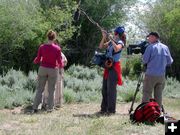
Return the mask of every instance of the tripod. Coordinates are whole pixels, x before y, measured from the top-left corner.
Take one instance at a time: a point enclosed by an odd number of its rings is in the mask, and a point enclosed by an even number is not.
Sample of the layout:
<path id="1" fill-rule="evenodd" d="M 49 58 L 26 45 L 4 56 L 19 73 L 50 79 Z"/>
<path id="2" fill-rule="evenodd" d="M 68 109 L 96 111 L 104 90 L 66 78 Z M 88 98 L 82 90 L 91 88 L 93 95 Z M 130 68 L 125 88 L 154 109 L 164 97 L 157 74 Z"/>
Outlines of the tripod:
<path id="1" fill-rule="evenodd" d="M 139 91 L 139 89 L 141 85 L 144 75 L 144 68 L 140 75 L 138 79 L 138 81 L 135 93 L 134 94 L 134 95 L 131 106 L 129 112 L 130 115 L 133 110 L 133 106 L 136 98 L 136 96 Z"/>

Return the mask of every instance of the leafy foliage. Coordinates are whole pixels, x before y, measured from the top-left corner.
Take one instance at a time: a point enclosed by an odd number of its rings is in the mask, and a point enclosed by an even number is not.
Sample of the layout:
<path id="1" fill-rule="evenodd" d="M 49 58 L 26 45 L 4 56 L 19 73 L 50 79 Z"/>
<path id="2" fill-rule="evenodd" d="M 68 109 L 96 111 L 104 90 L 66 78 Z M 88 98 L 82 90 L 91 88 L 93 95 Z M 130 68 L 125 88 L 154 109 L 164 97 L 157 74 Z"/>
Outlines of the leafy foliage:
<path id="1" fill-rule="evenodd" d="M 0 77 L 0 98 L 0 108 L 12 108 L 16 106 L 20 106 L 25 104 L 30 103 L 33 101 L 34 96 L 33 92 L 36 85 L 31 82 L 34 82 L 35 80 L 32 81 L 32 77 L 31 76 L 32 72 L 30 73 L 28 77 L 22 72 L 20 71 L 16 71 L 12 69 L 8 71 L 6 75 Z M 36 76 L 37 78 L 37 74 L 33 74 Z"/>
<path id="2" fill-rule="evenodd" d="M 101 102 L 101 97 L 102 77 L 99 73 L 98 75 L 97 69 L 92 69 L 82 66 L 78 65 L 78 66 L 73 65 L 73 66 L 68 69 L 65 74 L 65 79 L 64 83 L 65 87 L 63 92 L 64 96 L 65 103 L 82 102 Z M 37 80 L 37 73 L 35 72 L 30 72 L 28 76 L 26 76 L 23 72 L 10 69 L 4 76 L 0 76 L 0 108 L 12 108 L 18 106 L 23 106 L 21 105 L 32 103 L 35 95 L 35 92 Z M 131 102 L 133 98 L 137 84 L 137 79 L 132 80 L 127 77 L 123 79 L 123 86 L 118 86 L 117 89 L 117 98 L 118 102 Z M 176 79 L 171 78 L 167 78 L 166 85 L 163 95 L 164 94 L 165 97 L 175 98 L 179 98 L 180 94 L 179 90 L 180 84 Z M 142 96 L 141 92 L 142 88 L 142 86 L 136 98 L 136 101 L 140 101 Z M 73 72 L 78 71 L 80 72 L 77 74 Z"/>
<path id="3" fill-rule="evenodd" d="M 122 72 L 123 76 L 127 77 L 125 76 L 127 76 L 131 79 L 133 79 L 139 76 L 142 71 L 142 65 L 143 67 L 141 60 L 141 56 L 139 55 L 133 55 L 133 57 L 129 56 L 128 57 L 127 59 L 123 60 L 122 65 Z"/>
<path id="4" fill-rule="evenodd" d="M 166 97 L 175 98 L 179 98 L 180 96 L 180 90 L 179 92 L 180 85 L 179 81 L 178 81 L 175 79 L 171 77 L 167 77 L 166 84 L 164 92 L 164 94 Z"/>
<path id="5" fill-rule="evenodd" d="M 80 102 L 85 102 L 92 101 L 93 98 L 93 101 L 98 100 L 100 96 L 101 85 L 102 77 L 99 75 L 97 70 L 95 69 L 90 69 L 90 68 L 78 65 L 73 65 L 67 70 L 67 74 L 65 74 L 65 80 L 64 82 L 65 90 L 67 89 L 68 91 L 72 93 L 72 92 L 76 95 L 75 97 L 75 101 Z"/>
<path id="6" fill-rule="evenodd" d="M 139 20 L 141 19 L 148 31 L 158 31 L 160 35 L 160 38 L 163 43 L 167 44 L 170 49 L 171 52 L 174 60 L 174 62 L 172 66 L 171 76 L 176 76 L 179 80 L 180 78 L 180 60 L 179 62 L 180 57 L 179 55 L 180 51 L 180 47 L 178 46 L 180 43 L 179 39 L 180 23 L 180 1 L 178 0 L 170 1 L 172 0 L 157 0 L 154 4 L 150 4 L 147 11 L 143 12 L 141 13 L 143 13 Z"/>
<path id="7" fill-rule="evenodd" d="M 135 3 L 137 1 L 129 0 L 82 0 L 80 6 L 86 13 L 86 14 L 101 26 L 105 29 L 105 30 L 110 31 L 116 27 L 116 26 L 123 25 L 126 19 L 126 12 L 128 8 L 131 4 Z M 67 47 L 73 51 L 67 53 L 68 54 L 73 62 L 73 63 L 87 65 L 91 65 L 91 59 L 95 49 L 98 47 L 100 40 L 101 36 L 101 32 L 99 28 L 94 24 L 88 20 L 86 16 L 82 13 L 81 14 L 79 20 L 75 22 L 75 25 L 80 27 L 78 30 L 79 34 L 77 33 L 73 36 L 73 40 L 72 40 L 68 43 L 71 44 Z"/>
<path id="8" fill-rule="evenodd" d="M 0 69 L 0 75 L 3 71 L 7 72 L 9 68 L 20 69 L 27 73 L 31 70 L 36 69 L 32 62 L 36 54 L 39 44 L 46 42 L 46 32 L 50 29 L 56 30 L 59 35 L 59 39 L 63 44 L 67 40 L 72 37 L 73 34 L 76 29 L 72 24 L 72 16 L 73 12 L 72 11 L 76 6 L 75 2 L 71 2 L 67 0 L 53 1 L 43 1 L 47 4 L 46 8 L 43 7 L 43 3 L 40 3 L 39 0 L 18 0 L 14 1 L 10 0 L 2 0 L 0 3 L 0 18 L 1 16 L 0 25 L 1 29 L 0 30 L 0 65 L 4 65 Z M 47 6 L 49 2 L 50 6 Z"/>

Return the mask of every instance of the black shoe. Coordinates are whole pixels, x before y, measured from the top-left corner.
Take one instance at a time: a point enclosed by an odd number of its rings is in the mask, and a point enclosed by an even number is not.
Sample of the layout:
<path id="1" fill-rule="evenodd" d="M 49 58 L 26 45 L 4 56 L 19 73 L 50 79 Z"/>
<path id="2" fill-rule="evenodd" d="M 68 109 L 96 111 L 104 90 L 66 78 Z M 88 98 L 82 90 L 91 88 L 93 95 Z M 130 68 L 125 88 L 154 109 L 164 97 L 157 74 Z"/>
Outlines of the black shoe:
<path id="1" fill-rule="evenodd" d="M 38 113 L 38 109 L 34 109 L 29 112 L 32 114 Z"/>
<path id="2" fill-rule="evenodd" d="M 108 111 L 107 114 L 109 116 L 116 114 L 115 113 L 115 111 Z"/>
<path id="3" fill-rule="evenodd" d="M 61 105 L 56 105 L 54 108 L 55 110 L 59 110 L 61 107 Z"/>
<path id="4" fill-rule="evenodd" d="M 95 113 L 97 115 L 106 115 L 108 113 L 104 111 L 100 111 Z"/>
<path id="5" fill-rule="evenodd" d="M 42 106 L 41 110 L 46 111 L 47 109 L 46 105 L 42 105 Z"/>
<path id="6" fill-rule="evenodd" d="M 47 109 L 47 113 L 51 113 L 53 110 L 54 109 Z"/>

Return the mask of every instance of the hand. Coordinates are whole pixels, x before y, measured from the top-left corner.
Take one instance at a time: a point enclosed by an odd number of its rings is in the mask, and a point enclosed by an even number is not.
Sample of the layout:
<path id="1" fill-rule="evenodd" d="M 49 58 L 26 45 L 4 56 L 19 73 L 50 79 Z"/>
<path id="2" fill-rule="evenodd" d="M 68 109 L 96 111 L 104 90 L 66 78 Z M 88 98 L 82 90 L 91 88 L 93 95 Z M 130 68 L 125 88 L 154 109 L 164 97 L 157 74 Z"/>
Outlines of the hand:
<path id="1" fill-rule="evenodd" d="M 67 61 L 64 61 L 64 67 L 67 66 Z"/>
<path id="2" fill-rule="evenodd" d="M 103 38 L 106 38 L 107 36 L 107 32 L 105 30 L 101 30 Z"/>
<path id="3" fill-rule="evenodd" d="M 59 74 L 62 74 L 62 68 L 59 68 Z"/>
<path id="4" fill-rule="evenodd" d="M 113 40 L 113 35 L 111 34 L 109 34 L 109 39 L 112 40 Z"/>

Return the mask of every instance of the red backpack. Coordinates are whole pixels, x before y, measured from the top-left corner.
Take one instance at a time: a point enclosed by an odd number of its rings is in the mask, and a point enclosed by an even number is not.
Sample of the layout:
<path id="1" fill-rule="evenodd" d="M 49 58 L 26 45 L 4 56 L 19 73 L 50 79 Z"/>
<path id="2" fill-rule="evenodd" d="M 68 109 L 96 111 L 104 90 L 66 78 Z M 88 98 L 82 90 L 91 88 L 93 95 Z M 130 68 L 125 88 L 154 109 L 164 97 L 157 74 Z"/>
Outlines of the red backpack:
<path id="1" fill-rule="evenodd" d="M 160 112 L 160 108 L 157 102 L 156 103 L 154 99 L 150 99 L 150 100 L 151 101 L 142 103 L 135 109 L 132 120 L 135 122 L 150 122 L 152 123 L 156 121 L 157 119 L 158 118 L 159 118 L 161 113 Z"/>

